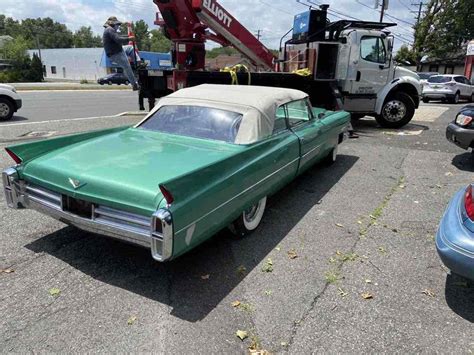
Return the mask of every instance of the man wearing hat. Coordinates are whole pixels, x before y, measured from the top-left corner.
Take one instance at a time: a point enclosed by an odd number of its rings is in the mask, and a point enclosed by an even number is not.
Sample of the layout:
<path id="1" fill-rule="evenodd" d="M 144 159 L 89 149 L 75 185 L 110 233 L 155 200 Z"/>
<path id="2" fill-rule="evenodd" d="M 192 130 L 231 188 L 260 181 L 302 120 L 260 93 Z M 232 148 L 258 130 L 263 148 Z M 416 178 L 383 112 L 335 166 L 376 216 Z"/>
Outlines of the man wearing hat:
<path id="1" fill-rule="evenodd" d="M 124 36 L 120 36 L 117 32 L 121 23 L 115 16 L 110 16 L 104 25 L 105 29 L 103 35 L 103 43 L 105 52 L 108 58 L 113 62 L 117 64 L 122 68 L 130 83 L 132 83 L 133 89 L 135 91 L 139 89 L 139 87 L 129 61 L 123 50 L 122 45 L 127 44 L 129 40 L 133 40 L 135 37 Z"/>

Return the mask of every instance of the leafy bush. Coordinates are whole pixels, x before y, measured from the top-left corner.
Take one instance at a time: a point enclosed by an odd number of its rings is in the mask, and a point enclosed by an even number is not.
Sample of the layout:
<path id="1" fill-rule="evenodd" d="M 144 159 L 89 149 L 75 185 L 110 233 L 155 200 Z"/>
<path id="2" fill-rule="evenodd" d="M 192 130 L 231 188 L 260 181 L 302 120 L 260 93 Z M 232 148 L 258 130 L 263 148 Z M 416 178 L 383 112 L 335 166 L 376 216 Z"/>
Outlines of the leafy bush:
<path id="1" fill-rule="evenodd" d="M 89 83 L 87 79 L 81 79 L 80 82 L 80 84 L 88 84 Z"/>

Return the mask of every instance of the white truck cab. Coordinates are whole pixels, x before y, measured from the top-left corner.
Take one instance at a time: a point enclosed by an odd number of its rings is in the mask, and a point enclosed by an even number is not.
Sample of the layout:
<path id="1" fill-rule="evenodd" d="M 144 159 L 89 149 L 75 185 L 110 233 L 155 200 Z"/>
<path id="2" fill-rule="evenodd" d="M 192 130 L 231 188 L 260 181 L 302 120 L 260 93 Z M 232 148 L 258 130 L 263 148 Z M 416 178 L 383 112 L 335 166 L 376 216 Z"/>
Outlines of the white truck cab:
<path id="1" fill-rule="evenodd" d="M 392 58 L 393 38 L 388 32 L 381 30 L 351 29 L 341 33 L 341 39 L 345 38 L 339 52 L 338 67 L 347 68 L 347 71 L 341 70 L 342 75 L 338 78 L 338 85 L 342 93 L 344 104 L 344 109 L 351 112 L 354 118 L 362 117 L 366 115 L 374 116 L 383 127 L 399 127 L 405 125 L 412 119 L 415 109 L 418 108 L 422 91 L 418 75 L 414 72 L 396 65 Z"/>
<path id="2" fill-rule="evenodd" d="M 22 106 L 22 101 L 21 97 L 17 94 L 16 90 L 13 86 L 5 84 L 0 84 L 0 121 L 10 120 L 14 113 L 18 111 Z"/>

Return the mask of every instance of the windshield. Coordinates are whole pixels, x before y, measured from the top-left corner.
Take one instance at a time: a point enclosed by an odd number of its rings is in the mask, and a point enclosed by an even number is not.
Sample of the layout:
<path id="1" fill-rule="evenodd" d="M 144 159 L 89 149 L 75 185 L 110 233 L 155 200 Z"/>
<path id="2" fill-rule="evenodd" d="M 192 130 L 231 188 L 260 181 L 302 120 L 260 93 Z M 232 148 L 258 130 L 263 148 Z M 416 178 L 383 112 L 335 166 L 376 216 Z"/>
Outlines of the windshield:
<path id="1" fill-rule="evenodd" d="M 215 108 L 196 106 L 172 105 L 162 107 L 148 119 L 140 125 L 140 128 L 160 132 L 205 139 L 209 139 L 222 141 L 234 144 L 240 125 L 242 114 Z"/>
<path id="2" fill-rule="evenodd" d="M 442 76 L 433 76 L 428 79 L 429 84 L 430 83 L 446 83 L 451 81 L 452 79 L 452 77 Z"/>

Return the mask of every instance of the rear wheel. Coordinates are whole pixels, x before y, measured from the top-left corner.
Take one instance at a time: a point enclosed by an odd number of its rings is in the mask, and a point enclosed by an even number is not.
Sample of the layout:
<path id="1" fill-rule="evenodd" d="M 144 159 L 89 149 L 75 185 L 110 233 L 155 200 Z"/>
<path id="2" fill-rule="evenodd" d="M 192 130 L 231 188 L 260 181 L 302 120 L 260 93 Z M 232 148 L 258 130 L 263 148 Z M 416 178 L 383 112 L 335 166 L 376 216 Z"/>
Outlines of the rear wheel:
<path id="1" fill-rule="evenodd" d="M 330 166 L 331 165 L 332 165 L 336 162 L 338 153 L 338 145 L 336 145 L 324 159 L 323 161 L 324 165 Z"/>
<path id="2" fill-rule="evenodd" d="M 387 99 L 384 104 L 382 108 L 381 114 L 376 116 L 376 120 L 382 127 L 391 128 L 399 128 L 409 123 L 413 117 L 415 112 L 415 104 L 412 98 L 408 94 L 401 92 L 396 92 Z"/>
<path id="3" fill-rule="evenodd" d="M 453 98 L 448 101 L 453 104 L 458 104 L 460 99 L 460 93 L 458 92 L 457 91 Z"/>
<path id="4" fill-rule="evenodd" d="M 233 232 L 239 237 L 242 237 L 252 233 L 255 229 L 256 230 L 262 220 L 266 205 L 267 197 L 264 197 L 255 204 L 243 212 L 241 216 L 233 222 L 232 227 Z"/>
<path id="5" fill-rule="evenodd" d="M 5 98 L 0 98 L 0 121 L 5 121 L 10 119 L 13 115 L 14 111 L 14 107 L 11 101 Z"/>

